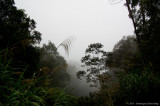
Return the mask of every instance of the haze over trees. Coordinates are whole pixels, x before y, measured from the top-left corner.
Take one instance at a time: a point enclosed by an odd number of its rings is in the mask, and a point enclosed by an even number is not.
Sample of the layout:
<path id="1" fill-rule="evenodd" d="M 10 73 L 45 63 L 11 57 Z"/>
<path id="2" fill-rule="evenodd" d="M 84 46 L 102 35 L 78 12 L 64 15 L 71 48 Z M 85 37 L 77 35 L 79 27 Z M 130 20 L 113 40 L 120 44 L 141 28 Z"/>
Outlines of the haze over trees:
<path id="1" fill-rule="evenodd" d="M 160 0 L 126 0 L 125 6 L 133 23 L 135 35 L 129 36 L 124 36 L 114 47 L 112 51 L 108 52 L 102 49 L 104 44 L 98 43 L 93 43 L 89 45 L 85 52 L 85 56 L 81 60 L 85 69 L 76 73 L 78 78 L 84 77 L 89 82 L 91 82 L 93 87 L 97 87 L 95 91 L 84 97 L 84 96 L 79 97 L 73 96 L 73 92 L 69 93 L 67 85 L 75 83 L 74 81 L 69 82 L 70 79 L 77 81 L 75 74 L 67 73 L 66 69 L 69 71 L 78 70 L 73 66 L 69 66 L 65 59 L 58 53 L 57 48 L 51 41 L 41 47 L 35 46 L 41 42 L 41 33 L 35 30 L 36 26 L 36 22 L 32 19 L 22 10 L 17 8 L 14 3 L 14 0 L 0 0 L 0 96 L 0 106 L 49 106 L 51 105 L 58 106 L 113 106 L 136 105 L 138 103 L 142 103 L 145 105 L 151 104 L 152 105 L 159 105 L 160 101 L 160 73 L 159 68 L 160 62 L 160 46 L 159 42 L 160 38 Z M 69 38 L 60 44 L 65 48 L 67 54 L 71 42 Z"/>
<path id="2" fill-rule="evenodd" d="M 106 56 L 106 51 L 105 53 L 102 49 L 103 45 L 100 43 L 93 43 L 95 44 L 90 44 L 86 50 L 85 53 L 86 54 L 83 58 L 82 56 L 81 62 L 85 64 L 82 66 L 87 68 L 87 69 L 86 73 L 85 71 L 81 71 L 77 72 L 77 75 L 80 79 L 80 77 L 85 75 L 85 76 L 87 80 L 87 82 L 93 82 L 94 84 L 98 84 L 98 79 L 97 81 L 98 76 L 102 74 L 104 70 L 105 71 L 106 71 L 105 66 L 105 61 L 104 63 Z"/>
<path id="3" fill-rule="evenodd" d="M 129 17 L 130 17 L 133 23 L 135 34 L 134 36 L 125 37 L 116 44 L 112 52 L 106 53 L 107 57 L 105 62 L 105 66 L 109 69 L 108 73 L 103 74 L 98 81 L 101 82 L 99 86 L 100 86 L 100 90 L 94 94 L 94 101 L 98 98 L 98 103 L 104 105 L 130 105 L 131 101 L 135 106 L 137 102 L 141 102 L 145 103 L 150 102 L 155 102 L 159 104 L 160 99 L 159 92 L 160 87 L 159 66 L 159 45 L 160 45 L 158 41 L 160 28 L 159 24 L 160 14 L 159 16 L 160 10 L 159 6 L 160 2 L 159 0 L 151 1 L 153 0 L 126 0 L 125 4 L 127 8 L 129 13 Z M 88 71 L 84 72 L 80 71 L 81 75 L 85 74 Z M 89 98 L 93 101 L 93 96 Z M 101 103 L 105 100 L 106 102 Z"/>

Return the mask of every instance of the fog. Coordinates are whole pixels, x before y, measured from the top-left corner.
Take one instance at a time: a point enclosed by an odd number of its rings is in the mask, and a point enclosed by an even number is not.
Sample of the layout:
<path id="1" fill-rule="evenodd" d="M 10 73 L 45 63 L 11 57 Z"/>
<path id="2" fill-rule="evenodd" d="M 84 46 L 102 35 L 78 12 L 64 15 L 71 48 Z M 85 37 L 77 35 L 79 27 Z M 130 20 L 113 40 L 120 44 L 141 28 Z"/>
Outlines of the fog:
<path id="1" fill-rule="evenodd" d="M 66 56 L 63 48 L 59 48 L 58 50 L 63 57 L 68 61 L 68 67 L 67 71 L 71 76 L 70 82 L 66 82 L 66 88 L 70 90 L 73 95 L 80 96 L 87 96 L 89 92 L 95 91 L 97 88 L 90 87 L 88 83 L 86 83 L 85 79 L 81 80 L 76 78 L 76 72 L 80 70 L 80 64 L 81 66 L 80 60 L 85 54 L 85 50 L 89 44 L 94 43 L 103 43 L 105 51 L 111 51 L 116 43 L 124 36 L 129 35 L 133 35 L 133 28 L 131 20 L 128 17 L 128 13 L 127 9 L 124 5 L 124 1 L 117 4 L 112 5 L 108 0 L 15 0 L 16 6 L 20 9 L 24 9 L 29 16 L 36 21 L 37 25 L 36 31 L 37 30 L 42 33 L 42 40 L 40 45 L 41 47 L 43 43 L 47 43 L 49 41 L 53 42 L 57 46 L 63 41 L 70 36 L 73 36 L 77 39 L 72 42 L 72 46 L 69 53 L 69 56 Z"/>
<path id="2" fill-rule="evenodd" d="M 46 43 L 50 40 L 52 42 L 57 46 L 64 40 L 68 37 L 71 36 L 75 36 L 76 40 L 74 44 L 73 42 L 72 48 L 71 48 L 69 57 L 66 56 L 62 47 L 61 49 L 60 47 L 59 51 L 68 61 L 72 60 L 80 62 L 81 57 L 83 57 L 85 52 L 84 52 L 90 43 L 95 43 L 99 42 L 103 44 L 104 46 L 104 50 L 106 51 L 110 51 L 112 50 L 114 45 L 123 37 L 121 36 L 129 35 L 133 35 L 133 29 L 131 20 L 128 17 L 128 13 L 127 9 L 124 5 L 125 0 L 117 4 L 112 5 L 109 1 L 110 0 L 15 0 L 16 6 L 21 9 L 24 9 L 29 16 L 36 21 L 37 25 L 37 30 L 41 32 L 42 34 L 42 39 L 41 44 Z"/>
<path id="3" fill-rule="evenodd" d="M 0 100 L 0 104 L 6 106 L 12 105 L 21 106 L 29 105 L 66 106 L 118 106 L 139 104 L 144 105 L 158 105 L 160 100 L 160 55 L 160 4 L 160 0 L 1 0 L 0 3 L 0 80 L 0 91 L 1 95 Z"/>
<path id="4" fill-rule="evenodd" d="M 80 65 L 82 64 L 74 61 L 69 61 L 68 64 L 67 72 L 70 74 L 70 81 L 66 83 L 66 87 L 70 92 L 72 94 L 76 96 L 88 96 L 90 92 L 91 92 L 95 91 L 99 88 L 91 87 L 90 86 L 91 83 L 87 83 L 85 79 L 83 77 L 81 80 L 77 78 L 76 73 L 78 71 L 81 69 Z"/>

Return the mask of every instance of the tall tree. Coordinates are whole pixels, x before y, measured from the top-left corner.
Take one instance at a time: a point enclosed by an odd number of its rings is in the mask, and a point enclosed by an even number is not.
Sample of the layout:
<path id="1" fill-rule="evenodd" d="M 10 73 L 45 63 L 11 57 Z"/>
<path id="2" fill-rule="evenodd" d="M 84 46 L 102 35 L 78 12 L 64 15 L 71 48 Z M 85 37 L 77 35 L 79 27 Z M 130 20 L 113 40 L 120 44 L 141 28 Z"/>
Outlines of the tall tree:
<path id="1" fill-rule="evenodd" d="M 35 27 L 36 23 L 33 19 L 31 19 L 25 14 L 24 10 L 18 9 L 14 5 L 14 0 L 1 0 L 0 3 L 0 37 L 0 48 L 4 48 L 12 46 L 13 47 L 21 44 L 22 46 L 32 44 L 39 43 L 41 39 L 41 34 L 37 31 L 35 30 L 36 26 Z"/>
<path id="2" fill-rule="evenodd" d="M 40 55 L 38 50 L 34 47 L 34 44 L 39 43 L 40 43 L 41 39 L 41 34 L 37 31 L 35 30 L 36 26 L 36 22 L 26 15 L 28 14 L 25 14 L 24 10 L 18 9 L 17 8 L 15 5 L 14 0 L 0 0 L 0 50 L 3 50 L 7 48 L 12 55 L 15 61 L 20 61 L 25 63 L 29 65 L 29 67 L 28 72 L 30 69 L 30 73 L 29 71 L 28 76 L 38 69 L 39 55 Z"/>
<path id="3" fill-rule="evenodd" d="M 85 76 L 88 82 L 93 82 L 94 84 L 98 84 L 98 79 L 97 81 L 98 76 L 102 74 L 104 72 L 105 72 L 106 69 L 105 64 L 106 52 L 102 50 L 103 46 L 101 43 L 92 43 L 94 44 L 90 44 L 86 50 L 85 53 L 86 54 L 83 58 L 82 56 L 81 62 L 85 64 L 83 66 L 87 68 L 86 71 L 79 71 L 77 74 L 77 75 L 80 79 L 81 76 Z"/>
<path id="4" fill-rule="evenodd" d="M 138 42 L 139 46 L 143 59 L 145 63 L 145 64 L 150 65 L 152 66 L 154 70 L 159 70 L 159 65 L 160 57 L 158 56 L 160 53 L 160 41 L 159 43 L 160 35 L 160 0 L 126 0 L 126 5 L 128 9 L 129 13 L 129 16 L 132 20 L 134 27 L 135 32 Z"/>

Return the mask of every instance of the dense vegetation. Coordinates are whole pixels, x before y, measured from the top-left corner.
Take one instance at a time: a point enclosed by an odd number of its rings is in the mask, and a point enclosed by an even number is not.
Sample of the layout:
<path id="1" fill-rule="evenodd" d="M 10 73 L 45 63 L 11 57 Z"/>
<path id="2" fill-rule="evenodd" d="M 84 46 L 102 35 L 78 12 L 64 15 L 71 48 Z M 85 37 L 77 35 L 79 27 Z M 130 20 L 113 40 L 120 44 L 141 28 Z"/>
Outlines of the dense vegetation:
<path id="1" fill-rule="evenodd" d="M 160 50 L 160 0 L 126 0 L 126 6 L 127 8 L 134 27 L 135 35 L 124 37 L 116 44 L 111 52 L 106 52 L 102 50 L 103 46 L 101 43 L 96 43 L 90 44 L 86 50 L 86 55 L 82 59 L 83 67 L 87 66 L 87 70 L 82 70 L 77 73 L 78 78 L 85 77 L 88 82 L 92 82 L 92 86 L 99 88 L 99 91 L 92 93 L 87 97 L 75 97 L 67 93 L 66 89 L 64 89 L 65 85 L 63 82 L 69 80 L 70 78 L 69 74 L 65 71 L 67 67 L 67 62 L 57 51 L 57 47 L 51 42 L 45 44 L 41 47 L 37 47 L 36 44 L 39 44 L 41 40 L 41 33 L 35 30 L 36 26 L 36 22 L 28 17 L 23 10 L 17 8 L 14 4 L 14 0 L 0 0 L 0 96 L 0 106 L 33 106 L 31 105 L 40 106 L 48 106 L 52 105 L 57 106 L 106 106 L 132 105 L 138 103 L 160 103 L 160 69 L 159 65 L 160 57 L 159 58 Z M 62 44 L 67 52 L 70 41 L 64 41 Z"/>
<path id="2" fill-rule="evenodd" d="M 10 106 L 17 105 L 22 106 L 26 105 L 29 106 L 36 105 L 34 106 L 49 105 L 47 106 L 54 105 L 69 105 L 74 103 L 70 100 L 75 99 L 75 98 L 67 94 L 63 84 L 59 82 L 66 80 L 69 80 L 70 77 L 66 71 L 67 64 L 64 58 L 60 56 L 55 46 L 51 41 L 47 45 L 45 44 L 41 47 L 35 47 L 36 44 L 40 43 L 41 39 L 41 34 L 35 30 L 36 26 L 35 21 L 31 19 L 25 14 L 24 10 L 17 9 L 14 5 L 14 0 L 1 0 L 0 3 L 0 61 L 0 106 Z"/>
<path id="3" fill-rule="evenodd" d="M 129 17 L 131 18 L 134 27 L 135 35 L 131 36 L 123 37 L 114 47 L 112 52 L 105 52 L 98 48 L 102 48 L 101 44 L 97 43 L 89 45 L 86 51 L 86 55 L 82 58 L 82 62 L 87 68 L 87 70 L 79 71 L 77 74 L 78 78 L 85 77 L 87 81 L 90 77 L 90 81 L 94 83 L 96 79 L 96 81 L 99 85 L 99 91 L 92 94 L 94 95 L 87 98 L 86 101 L 90 101 L 92 103 L 94 97 L 94 103 L 96 99 L 98 101 L 94 104 L 103 105 L 134 105 L 146 105 L 148 103 L 158 103 L 156 104 L 149 104 L 147 105 L 158 105 L 160 101 L 160 76 L 159 65 L 160 57 L 159 59 L 160 50 L 160 46 L 159 42 L 160 36 L 160 0 L 126 0 L 125 6 L 127 7 L 129 13 Z M 99 52 L 103 52 L 101 56 Z M 98 74 L 97 72 L 97 68 L 101 68 L 98 70 Z M 110 70 L 106 72 L 105 69 Z M 141 102 L 143 104 L 137 104 Z M 93 57 L 90 56 L 93 55 Z M 102 61 L 105 60 L 105 62 Z M 105 63 L 105 68 L 104 66 Z"/>

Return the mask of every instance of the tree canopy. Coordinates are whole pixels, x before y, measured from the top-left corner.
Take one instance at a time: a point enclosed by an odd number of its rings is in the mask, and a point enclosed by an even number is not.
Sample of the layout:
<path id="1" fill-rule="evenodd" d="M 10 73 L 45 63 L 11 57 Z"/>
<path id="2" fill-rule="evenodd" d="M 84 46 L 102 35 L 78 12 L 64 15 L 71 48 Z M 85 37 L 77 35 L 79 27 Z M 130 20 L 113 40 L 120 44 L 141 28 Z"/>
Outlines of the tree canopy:
<path id="1" fill-rule="evenodd" d="M 38 50 L 35 47 L 34 49 L 34 44 L 39 43 L 40 43 L 41 39 L 41 33 L 35 30 L 36 26 L 36 22 L 25 14 L 25 11 L 21 9 L 17 9 L 17 8 L 14 4 L 14 0 L 0 0 L 0 41 L 0 50 L 3 50 L 7 48 L 9 53 L 12 54 L 12 58 L 14 58 L 14 60 L 18 62 L 22 62 L 28 64 L 29 68 L 29 70 L 33 70 L 27 73 L 29 74 L 26 76 L 29 76 L 34 73 L 35 70 L 38 70 L 39 56 L 40 55 Z"/>
<path id="2" fill-rule="evenodd" d="M 136 36 L 141 55 L 143 59 L 144 64 L 149 65 L 151 65 L 151 68 L 152 66 L 154 70 L 159 70 L 159 66 L 158 63 L 160 60 L 158 54 L 160 54 L 160 41 L 159 43 L 160 35 L 160 1 L 158 0 L 126 0 L 126 4 L 125 4 L 127 7 L 129 12 L 129 16 L 132 20 Z"/>
<path id="3" fill-rule="evenodd" d="M 43 44 L 42 48 L 38 48 L 40 49 L 40 70 L 44 73 L 50 76 L 48 77 L 53 80 L 50 81 L 50 87 L 63 87 L 61 88 L 65 87 L 65 81 L 66 81 L 70 80 L 70 76 L 67 72 L 66 69 L 67 71 L 67 63 L 65 59 L 57 52 L 57 48 L 55 46 L 52 42 L 48 42 L 48 44 Z"/>
<path id="4" fill-rule="evenodd" d="M 37 47 L 36 44 L 39 44 L 41 40 L 41 33 L 36 30 L 36 22 L 27 15 L 23 9 L 17 9 L 14 3 L 14 0 L 0 0 L 0 96 L 0 105 L 11 106 L 9 105 L 24 106 L 32 105 L 39 106 L 48 106 L 52 105 L 61 106 L 75 106 L 88 105 L 95 106 L 99 105 L 110 106 L 130 105 L 140 103 L 153 103 L 154 105 L 158 105 L 160 100 L 160 62 L 160 41 L 160 0 L 126 0 L 125 4 L 127 8 L 134 27 L 135 35 L 124 37 L 114 46 L 113 51 L 108 52 L 102 51 L 103 45 L 100 43 L 94 43 L 89 45 L 85 52 L 85 56 L 81 59 L 83 70 L 77 72 L 78 78 L 85 77 L 88 82 L 92 82 L 93 85 L 99 87 L 97 91 L 89 95 L 88 97 L 74 98 L 66 93 L 65 89 L 55 88 L 56 87 L 65 88 L 65 81 L 70 80 L 70 75 L 66 72 L 67 64 L 66 60 L 59 54 L 55 45 L 51 41 L 41 47 Z M 71 45 L 72 37 L 69 37 L 58 46 L 58 47 L 62 46 L 68 55 Z"/>
<path id="5" fill-rule="evenodd" d="M 26 46 L 33 44 L 38 43 L 41 41 L 41 34 L 37 31 L 35 30 L 36 26 L 36 22 L 25 14 L 24 10 L 20 9 L 16 9 L 18 8 L 14 6 L 14 0 L 1 0 L 0 3 L 0 37 L 0 46 L 1 48 L 12 47 L 19 45 Z"/>
<path id="6" fill-rule="evenodd" d="M 85 64 L 81 66 L 86 66 L 87 70 L 86 68 L 86 71 L 79 71 L 77 74 L 77 75 L 80 79 L 81 76 L 85 76 L 88 82 L 93 82 L 94 84 L 98 83 L 98 79 L 97 81 L 98 76 L 105 72 L 106 71 L 105 62 L 104 63 L 106 56 L 106 52 L 102 50 L 103 46 L 101 43 L 92 43 L 94 44 L 90 44 L 86 50 L 85 53 L 86 54 L 83 58 L 82 56 L 81 62 Z"/>

